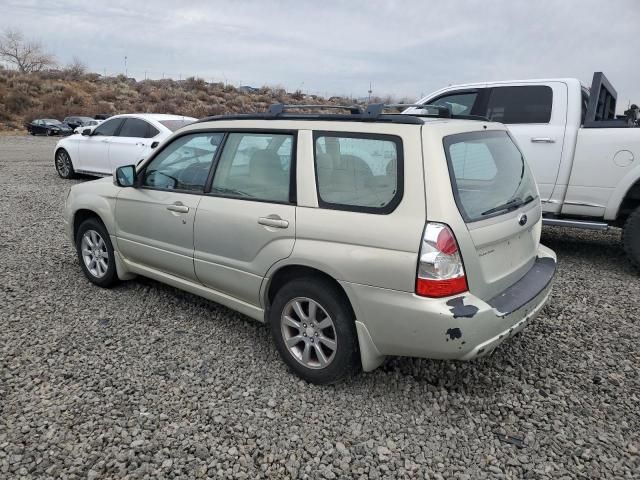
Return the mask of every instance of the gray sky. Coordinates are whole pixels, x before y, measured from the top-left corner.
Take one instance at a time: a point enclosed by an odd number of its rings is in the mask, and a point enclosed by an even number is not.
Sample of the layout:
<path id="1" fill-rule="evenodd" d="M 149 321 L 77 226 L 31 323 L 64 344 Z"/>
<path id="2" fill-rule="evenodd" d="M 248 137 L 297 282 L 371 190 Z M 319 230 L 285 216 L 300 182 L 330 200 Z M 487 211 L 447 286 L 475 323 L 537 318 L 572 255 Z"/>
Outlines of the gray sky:
<path id="1" fill-rule="evenodd" d="M 419 1 L 405 0 L 311 0 L 133 1 L 2 0 L 1 28 L 14 28 L 42 41 L 64 64 L 77 55 L 95 72 L 123 73 L 126 54 L 129 76 L 159 78 L 164 74 L 175 78 L 195 75 L 210 80 L 253 85 L 281 85 L 290 90 L 300 89 L 314 93 L 365 96 L 371 80 L 374 94 L 415 97 L 453 83 L 501 79 L 574 76 L 589 84 L 594 70 L 603 70 L 619 93 L 619 104 L 640 103 L 640 0 L 502 0 Z"/>

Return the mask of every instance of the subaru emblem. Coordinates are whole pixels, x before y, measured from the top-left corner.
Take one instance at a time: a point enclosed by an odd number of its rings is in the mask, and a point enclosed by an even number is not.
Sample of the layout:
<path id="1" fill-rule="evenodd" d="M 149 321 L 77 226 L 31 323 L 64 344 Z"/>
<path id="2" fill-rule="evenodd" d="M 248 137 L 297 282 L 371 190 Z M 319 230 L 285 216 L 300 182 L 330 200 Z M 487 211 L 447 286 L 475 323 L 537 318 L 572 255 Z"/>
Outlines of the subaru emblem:
<path id="1" fill-rule="evenodd" d="M 527 222 L 528 218 L 527 219 L 527 215 L 523 214 L 524 215 L 521 215 L 518 221 L 518 222 L 520 226 L 524 226 Z"/>

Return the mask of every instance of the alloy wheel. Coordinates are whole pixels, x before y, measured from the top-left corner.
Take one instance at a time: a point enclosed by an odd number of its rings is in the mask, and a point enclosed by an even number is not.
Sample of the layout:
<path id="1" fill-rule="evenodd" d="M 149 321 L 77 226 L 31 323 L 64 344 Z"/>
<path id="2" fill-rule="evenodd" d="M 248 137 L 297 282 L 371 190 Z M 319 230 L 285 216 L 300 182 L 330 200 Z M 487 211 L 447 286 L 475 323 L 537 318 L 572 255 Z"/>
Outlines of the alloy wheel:
<path id="1" fill-rule="evenodd" d="M 81 252 L 84 263 L 90 274 L 96 278 L 102 278 L 107 273 L 110 261 L 106 243 L 99 233 L 94 230 L 87 230 L 84 234 L 81 241 Z"/>
<path id="2" fill-rule="evenodd" d="M 71 168 L 71 162 L 69 156 L 67 152 L 62 150 L 57 153 L 56 158 L 56 167 L 59 173 L 62 177 L 66 177 L 69 175 Z"/>
<path id="3" fill-rule="evenodd" d="M 283 309 L 281 317 L 281 329 L 285 345 L 294 358 L 305 367 L 313 369 L 321 369 L 327 367 L 334 359 L 337 348 L 337 341 L 335 325 L 329 314 L 319 303 L 308 297 L 298 297 L 289 301 Z"/>

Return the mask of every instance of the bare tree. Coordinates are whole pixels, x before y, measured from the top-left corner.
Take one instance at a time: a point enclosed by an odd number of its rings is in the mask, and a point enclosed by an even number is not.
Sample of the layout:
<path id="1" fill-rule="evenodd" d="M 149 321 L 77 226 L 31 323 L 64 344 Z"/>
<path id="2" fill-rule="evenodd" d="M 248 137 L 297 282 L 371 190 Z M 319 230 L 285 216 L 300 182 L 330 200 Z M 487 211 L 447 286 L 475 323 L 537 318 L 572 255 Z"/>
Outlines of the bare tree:
<path id="1" fill-rule="evenodd" d="M 69 74 L 71 78 L 75 79 L 79 79 L 86 73 L 87 69 L 87 65 L 78 57 L 74 56 L 71 63 L 65 67 L 65 71 Z"/>
<path id="2" fill-rule="evenodd" d="M 39 72 L 45 69 L 56 65 L 55 59 L 53 55 L 44 51 L 43 46 L 38 42 L 26 40 L 21 32 L 14 30 L 6 30 L 0 38 L 0 59 L 16 66 L 19 71 L 23 73 Z"/>

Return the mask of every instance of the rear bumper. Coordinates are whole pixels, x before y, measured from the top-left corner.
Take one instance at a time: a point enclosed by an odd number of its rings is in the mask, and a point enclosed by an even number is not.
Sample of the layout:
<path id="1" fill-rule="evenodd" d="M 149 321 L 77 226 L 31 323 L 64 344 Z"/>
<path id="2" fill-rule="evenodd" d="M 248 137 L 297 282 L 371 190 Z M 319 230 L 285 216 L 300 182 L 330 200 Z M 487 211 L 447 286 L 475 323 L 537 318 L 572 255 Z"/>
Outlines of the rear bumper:
<path id="1" fill-rule="evenodd" d="M 463 294 L 441 299 L 424 298 L 411 293 L 353 284 L 342 283 L 351 300 L 358 320 L 358 331 L 364 370 L 371 370 L 387 355 L 393 355 L 445 359 L 471 360 L 488 354 L 501 343 L 521 330 L 538 314 L 548 299 L 556 266 L 555 253 L 546 247 L 540 246 L 536 263 L 524 277 L 500 294 L 486 302 L 468 292 Z"/>

